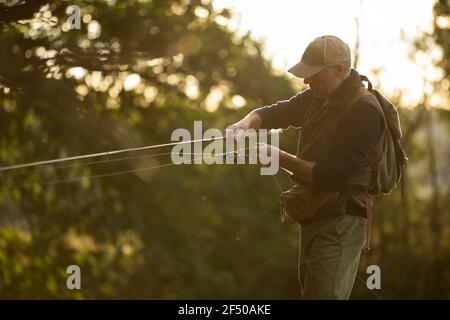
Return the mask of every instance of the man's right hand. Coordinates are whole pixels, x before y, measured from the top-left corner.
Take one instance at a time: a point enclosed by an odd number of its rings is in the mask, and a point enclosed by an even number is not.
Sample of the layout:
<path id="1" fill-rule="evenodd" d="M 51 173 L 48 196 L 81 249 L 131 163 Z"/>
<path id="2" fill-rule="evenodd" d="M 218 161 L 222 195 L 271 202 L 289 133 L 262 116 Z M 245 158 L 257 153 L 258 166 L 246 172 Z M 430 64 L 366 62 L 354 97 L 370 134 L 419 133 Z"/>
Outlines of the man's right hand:
<path id="1" fill-rule="evenodd" d="M 244 131 L 250 129 L 256 129 L 256 130 L 260 128 L 262 121 L 261 117 L 255 112 L 250 112 L 246 117 L 235 123 L 231 125 L 226 128 L 226 136 L 236 136 L 239 131 Z"/>

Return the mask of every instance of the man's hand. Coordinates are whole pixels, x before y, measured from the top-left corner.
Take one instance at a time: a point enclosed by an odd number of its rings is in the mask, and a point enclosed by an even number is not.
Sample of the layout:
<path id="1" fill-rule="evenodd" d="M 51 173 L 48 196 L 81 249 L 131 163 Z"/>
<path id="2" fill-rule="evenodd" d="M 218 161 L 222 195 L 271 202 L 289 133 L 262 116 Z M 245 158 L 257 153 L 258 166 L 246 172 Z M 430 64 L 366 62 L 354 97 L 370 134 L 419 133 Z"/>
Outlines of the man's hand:
<path id="1" fill-rule="evenodd" d="M 295 156 L 276 147 L 261 142 L 258 146 L 259 150 L 262 154 L 266 154 L 270 158 L 271 154 L 277 152 L 279 161 L 280 167 L 291 173 L 295 174 L 299 178 L 304 181 L 308 183 L 313 183 L 312 171 L 315 164 L 314 162 L 307 161 L 299 159 Z M 266 164 L 261 164 L 262 167 L 270 167 L 270 163 Z"/>
<path id="2" fill-rule="evenodd" d="M 270 159 L 272 154 L 274 154 L 278 153 L 278 156 L 281 157 L 284 152 L 278 148 L 271 145 L 269 145 L 265 143 L 258 143 L 258 154 L 260 154 L 264 155 L 268 158 Z M 270 162 L 265 164 L 261 163 L 259 164 L 263 167 L 270 167 Z"/>
<path id="3" fill-rule="evenodd" d="M 227 127 L 225 132 L 227 137 L 230 136 L 234 136 L 236 139 L 236 135 L 240 132 L 238 131 L 242 132 L 249 129 L 256 129 L 256 130 L 260 128 L 262 120 L 260 116 L 255 112 L 250 112 L 246 117 L 235 123 Z"/>
<path id="4" fill-rule="evenodd" d="M 265 155 L 267 158 L 271 159 L 272 155 L 274 154 L 278 154 L 278 156 L 279 162 L 282 168 L 290 172 L 294 171 L 293 170 L 293 166 L 292 164 L 297 162 L 298 160 L 296 157 L 272 145 L 271 145 L 264 143 L 258 143 L 258 150 L 259 154 Z M 270 167 L 270 162 L 266 164 L 261 163 L 262 168 L 263 167 Z"/>

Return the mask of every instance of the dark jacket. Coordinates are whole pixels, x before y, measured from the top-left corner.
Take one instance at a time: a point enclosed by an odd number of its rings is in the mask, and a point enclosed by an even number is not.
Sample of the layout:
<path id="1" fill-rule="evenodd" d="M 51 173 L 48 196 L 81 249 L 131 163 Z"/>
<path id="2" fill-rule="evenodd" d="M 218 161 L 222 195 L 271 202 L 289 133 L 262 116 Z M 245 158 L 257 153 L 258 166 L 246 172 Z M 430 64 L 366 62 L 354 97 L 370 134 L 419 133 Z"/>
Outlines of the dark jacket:
<path id="1" fill-rule="evenodd" d="M 358 88 L 362 86 L 361 78 L 356 70 L 352 70 L 350 75 L 341 85 L 327 100 L 314 98 L 310 89 L 304 91 L 287 100 L 278 102 L 270 106 L 263 107 L 256 110 L 262 119 L 262 128 L 288 128 L 289 126 L 300 127 L 301 131 L 297 156 L 302 159 L 316 162 L 313 172 L 313 184 L 322 188 L 340 191 L 351 187 L 366 188 L 370 185 L 371 169 L 367 161 L 367 154 L 379 147 L 384 129 L 384 121 L 378 109 L 379 105 L 375 97 L 370 95 L 359 98 L 350 110 L 348 105 Z M 366 211 L 363 202 L 356 197 L 342 197 L 325 205 L 321 208 L 316 216 L 318 218 L 331 215 L 348 214 L 366 216 Z"/>

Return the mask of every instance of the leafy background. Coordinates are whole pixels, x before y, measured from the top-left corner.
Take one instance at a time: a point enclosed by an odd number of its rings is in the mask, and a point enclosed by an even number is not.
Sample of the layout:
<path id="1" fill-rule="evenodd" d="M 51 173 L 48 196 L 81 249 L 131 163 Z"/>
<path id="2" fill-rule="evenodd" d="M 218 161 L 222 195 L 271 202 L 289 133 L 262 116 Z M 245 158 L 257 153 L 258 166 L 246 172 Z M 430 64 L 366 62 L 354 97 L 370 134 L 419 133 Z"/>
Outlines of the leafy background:
<path id="1" fill-rule="evenodd" d="M 154 156 L 148 151 L 128 154 L 129 159 L 96 163 L 77 162 L 0 173 L 0 299 L 109 299 L 114 298 L 163 299 L 295 299 L 299 297 L 296 268 L 298 228 L 294 223 L 281 224 L 278 215 L 279 190 L 271 177 L 261 176 L 256 166 L 174 166 L 89 180 L 90 176 L 169 163 L 170 156 Z M 0 165 L 4 165 L 167 142 L 175 128 L 192 128 L 194 120 L 202 120 L 204 127 L 224 128 L 256 107 L 289 97 L 300 89 L 284 75 L 280 75 L 262 55 L 263 44 L 229 29 L 226 22 L 236 13 L 227 10 L 215 11 L 209 1 L 191 0 L 66 1 L 13 0 L 0 2 Z M 376 201 L 372 252 L 362 257 L 352 298 L 377 299 L 365 286 L 366 266 L 377 263 L 382 269 L 382 289 L 375 293 L 384 299 L 450 298 L 449 187 L 449 140 L 450 112 L 445 108 L 428 108 L 426 95 L 422 102 L 413 108 L 399 107 L 409 161 L 404 182 L 404 198 L 399 190 Z M 420 36 L 412 48 L 412 55 L 427 51 L 430 42 L 442 48 L 443 58 L 436 65 L 445 71 L 443 81 L 431 84 L 436 90 L 446 82 L 448 92 L 450 38 L 448 30 L 435 23 L 433 33 Z M 82 269 L 82 290 L 68 290 L 66 286 L 66 267 L 74 263 Z M 68 30 L 67 21 L 69 4 L 81 7 L 81 30 Z M 294 153 L 297 132 L 292 129 L 282 135 L 282 146 Z M 434 6 L 435 21 L 450 14 L 448 1 L 440 0 Z M 290 180 L 280 174 L 281 184 L 287 189 Z M 84 179 L 62 183 L 57 181 L 80 177 Z"/>

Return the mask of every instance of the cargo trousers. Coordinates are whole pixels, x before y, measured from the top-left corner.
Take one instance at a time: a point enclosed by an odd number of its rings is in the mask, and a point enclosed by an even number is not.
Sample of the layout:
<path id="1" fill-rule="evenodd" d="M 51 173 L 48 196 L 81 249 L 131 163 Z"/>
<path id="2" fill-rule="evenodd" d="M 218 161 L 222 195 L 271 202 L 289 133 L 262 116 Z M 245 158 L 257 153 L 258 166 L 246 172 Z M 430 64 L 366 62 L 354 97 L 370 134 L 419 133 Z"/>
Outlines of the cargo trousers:
<path id="1" fill-rule="evenodd" d="M 298 274 L 301 290 L 301 299 L 308 300 L 345 300 L 349 299 L 356 278 L 361 252 L 364 246 L 367 228 L 367 219 L 363 217 L 345 214 L 337 216 L 320 219 L 303 226 L 299 226 L 300 233 L 299 240 L 299 253 Z"/>

